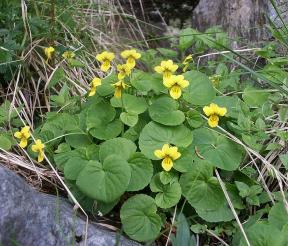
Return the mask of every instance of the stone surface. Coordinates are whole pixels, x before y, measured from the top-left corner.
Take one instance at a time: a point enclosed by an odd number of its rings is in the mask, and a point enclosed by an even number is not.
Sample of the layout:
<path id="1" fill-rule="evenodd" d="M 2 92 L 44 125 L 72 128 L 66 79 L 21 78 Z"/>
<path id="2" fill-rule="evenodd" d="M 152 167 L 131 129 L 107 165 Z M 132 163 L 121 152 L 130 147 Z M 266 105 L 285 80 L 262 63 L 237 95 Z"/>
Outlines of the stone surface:
<path id="1" fill-rule="evenodd" d="M 192 26 L 198 29 L 203 31 L 208 28 L 217 25 L 221 27 L 228 32 L 231 37 L 241 36 L 247 40 L 255 41 L 262 40 L 267 37 L 267 30 L 265 25 L 267 24 L 267 15 L 269 7 L 268 0 L 212 0 L 201 0 L 197 6 L 194 10 L 192 14 Z"/>
<path id="2" fill-rule="evenodd" d="M 71 204 L 65 199 L 37 192 L 32 188 L 26 184 L 24 180 L 12 172 L 0 166 L 0 245 L 7 246 L 13 245 L 30 246 L 69 246 L 73 245 L 77 246 L 84 245 L 84 240 L 85 220 L 76 216 Z M 111 246 L 115 245 L 117 235 L 113 232 L 104 229 L 91 223 L 88 229 L 88 246 Z M 121 236 L 119 245 L 128 246 L 140 245 Z"/>

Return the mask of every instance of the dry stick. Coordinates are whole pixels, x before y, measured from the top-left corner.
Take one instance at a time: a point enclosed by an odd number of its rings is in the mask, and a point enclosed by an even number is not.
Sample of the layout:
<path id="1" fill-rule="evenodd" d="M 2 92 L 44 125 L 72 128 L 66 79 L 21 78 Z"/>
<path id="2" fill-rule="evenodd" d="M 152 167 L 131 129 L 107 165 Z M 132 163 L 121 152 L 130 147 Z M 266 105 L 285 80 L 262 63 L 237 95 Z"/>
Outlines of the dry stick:
<path id="1" fill-rule="evenodd" d="M 238 224 L 243 235 L 248 246 L 252 246 L 251 245 L 248 239 L 244 229 L 235 210 L 232 202 L 226 189 L 225 185 L 222 180 L 216 168 L 215 171 L 218 181 L 219 182 L 224 194 L 227 201 Z"/>
<path id="2" fill-rule="evenodd" d="M 49 165 L 50 167 L 53 171 L 58 179 L 65 189 L 72 200 L 79 209 L 80 207 L 80 209 L 86 217 L 85 234 L 84 240 L 84 244 L 85 246 L 87 245 L 88 229 L 89 223 L 89 219 L 87 214 L 85 211 L 74 196 L 67 186 L 50 161 L 47 157 L 45 153 L 44 152 L 44 157 L 46 161 Z M 22 118 L 14 105 L 13 105 L 19 117 L 23 124 L 24 125 L 26 125 L 24 120 Z M 32 133 L 31 136 L 34 142 L 35 142 L 35 139 Z"/>
<path id="3" fill-rule="evenodd" d="M 177 205 L 176 205 L 174 210 L 173 217 L 171 223 L 171 224 L 169 232 L 165 246 L 168 246 L 169 242 L 169 241 L 173 227 L 175 221 L 177 210 Z"/>
<path id="4" fill-rule="evenodd" d="M 200 63 L 201 58 L 208 57 L 214 55 L 224 54 L 231 53 L 231 51 L 222 51 L 220 52 L 216 52 L 207 54 L 200 56 L 198 56 L 197 66 L 197 70 L 198 70 Z M 256 51 L 262 49 L 260 48 L 250 48 L 246 49 L 238 49 L 232 50 L 235 52 L 243 52 Z"/>

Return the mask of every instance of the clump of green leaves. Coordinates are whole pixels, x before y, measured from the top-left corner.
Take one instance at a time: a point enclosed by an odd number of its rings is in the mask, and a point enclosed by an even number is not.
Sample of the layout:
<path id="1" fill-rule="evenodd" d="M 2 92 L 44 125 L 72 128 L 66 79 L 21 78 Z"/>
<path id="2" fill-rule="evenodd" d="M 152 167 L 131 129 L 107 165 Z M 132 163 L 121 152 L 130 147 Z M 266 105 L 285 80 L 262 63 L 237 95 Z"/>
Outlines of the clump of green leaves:
<path id="1" fill-rule="evenodd" d="M 270 200 L 266 199 L 260 183 L 256 180 L 254 172 L 244 165 L 248 161 L 243 147 L 230 139 L 222 129 L 232 133 L 252 149 L 266 153 L 268 148 L 263 145 L 269 137 L 265 131 L 271 127 L 271 122 L 265 120 L 279 111 L 286 120 L 286 110 L 276 105 L 286 97 L 278 91 L 264 90 L 247 81 L 239 83 L 243 68 L 238 68 L 231 71 L 227 59 L 223 58 L 212 68 L 197 67 L 193 60 L 183 62 L 179 51 L 188 53 L 195 48 L 199 52 L 209 48 L 218 48 L 227 45 L 228 41 L 225 35 L 213 34 L 200 35 L 194 29 L 184 29 L 177 50 L 158 49 L 142 52 L 141 59 L 144 69 L 133 68 L 133 61 L 128 56 L 126 64 L 130 70 L 120 81 L 115 68 L 91 85 L 90 93 L 81 98 L 74 99 L 69 96 L 69 87 L 65 85 L 57 95 L 51 95 L 50 100 L 60 110 L 47 113 L 45 121 L 36 128 L 33 134 L 45 144 L 45 153 L 63 175 L 72 192 L 86 210 L 92 213 L 96 211 L 106 215 L 118 204 L 120 208 L 120 216 L 124 232 L 133 239 L 142 242 L 151 241 L 159 237 L 167 221 L 165 215 L 171 216 L 173 207 L 177 206 L 180 213 L 176 220 L 177 233 L 172 242 L 176 245 L 183 245 L 179 236 L 183 231 L 183 235 L 193 246 L 195 239 L 189 230 L 200 235 L 208 229 L 237 245 L 246 245 L 215 172 L 218 171 L 235 210 L 241 220 L 248 220 L 244 227 L 252 245 L 263 245 L 268 242 L 272 242 L 273 235 L 277 235 L 277 245 L 287 245 L 287 223 L 284 203 L 275 195 L 276 204 L 270 209 Z M 212 103 L 228 110 L 219 121 L 220 128 L 210 128 L 202 108 Z M 183 86 L 171 82 L 174 73 L 180 73 L 188 83 Z M 155 69 L 162 75 L 154 72 L 154 67 L 170 59 L 175 60 L 169 66 Z M 267 79 L 276 68 L 265 67 L 258 72 L 264 74 Z M 54 84 L 63 74 L 60 67 L 54 74 Z M 106 71 L 113 65 L 102 57 L 101 61 Z M 66 102 L 72 102 L 73 108 L 65 108 Z M 282 71 L 281 62 L 274 61 L 278 68 Z M 287 167 L 286 157 L 281 155 L 281 159 Z M 167 163 L 172 166 L 168 172 L 166 168 Z M 278 137 L 282 139 L 286 137 L 279 133 Z M 151 56 L 156 58 L 151 62 Z"/>

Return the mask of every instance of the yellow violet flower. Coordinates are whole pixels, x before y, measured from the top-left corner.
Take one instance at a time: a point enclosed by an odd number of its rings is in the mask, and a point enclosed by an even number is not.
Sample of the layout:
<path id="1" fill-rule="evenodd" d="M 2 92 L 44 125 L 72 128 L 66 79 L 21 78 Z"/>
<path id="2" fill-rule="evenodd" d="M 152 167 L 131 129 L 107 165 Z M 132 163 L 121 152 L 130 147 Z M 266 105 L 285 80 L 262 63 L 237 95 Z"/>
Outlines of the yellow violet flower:
<path id="1" fill-rule="evenodd" d="M 111 65 L 111 61 L 115 58 L 115 54 L 111 52 L 110 52 L 105 51 L 100 54 L 96 55 L 96 60 L 97 60 L 102 63 L 100 68 L 103 72 L 107 72 L 110 69 Z"/>
<path id="2" fill-rule="evenodd" d="M 40 141 L 42 140 L 38 139 L 34 142 L 36 143 L 31 147 L 33 152 L 39 153 L 38 154 L 38 162 L 42 162 L 44 159 L 44 151 L 45 145 Z"/>
<path id="3" fill-rule="evenodd" d="M 123 80 L 125 77 L 130 75 L 131 73 L 131 68 L 126 64 L 119 65 L 121 64 L 117 65 L 118 77 L 119 80 Z"/>
<path id="4" fill-rule="evenodd" d="M 54 54 L 55 50 L 51 45 L 50 47 L 48 47 L 44 48 L 44 52 L 46 56 L 47 60 L 46 58 L 46 63 L 51 59 L 53 54 Z"/>
<path id="5" fill-rule="evenodd" d="M 127 88 L 128 86 L 129 85 L 125 84 L 123 80 L 121 80 L 117 82 L 111 85 L 114 86 L 115 90 L 114 95 L 116 98 L 121 98 L 122 94 L 122 90 Z"/>
<path id="6" fill-rule="evenodd" d="M 20 141 L 19 145 L 21 148 L 25 148 L 26 147 L 28 143 L 28 139 L 29 139 L 31 135 L 30 132 L 30 128 L 29 126 L 25 126 L 20 130 L 22 131 L 18 131 L 14 133 L 14 136 L 19 139 L 20 139 Z"/>
<path id="7" fill-rule="evenodd" d="M 136 51 L 135 49 L 130 49 L 132 50 L 125 50 L 122 52 L 121 53 L 121 57 L 125 59 L 126 59 L 126 65 L 131 69 L 133 69 L 134 68 L 136 64 L 136 60 L 140 58 L 141 58 L 141 54 Z"/>
<path id="8" fill-rule="evenodd" d="M 208 124 L 209 126 L 214 128 L 214 127 L 218 126 L 219 120 L 219 116 L 223 116 L 227 113 L 227 109 L 224 107 L 220 107 L 216 104 L 212 103 L 209 106 L 205 106 L 203 109 L 204 112 L 207 117 L 209 117 L 208 120 Z"/>
<path id="9" fill-rule="evenodd" d="M 193 62 L 193 58 L 192 54 L 191 54 L 187 56 L 182 63 L 184 65 L 183 72 L 186 72 L 191 62 Z"/>
<path id="10" fill-rule="evenodd" d="M 186 80 L 185 80 L 183 75 L 172 75 L 169 80 L 167 80 L 163 81 L 164 86 L 168 88 L 169 88 L 170 96 L 174 99 L 179 99 L 182 94 L 182 89 L 187 87 L 189 84 L 190 83 Z"/>
<path id="11" fill-rule="evenodd" d="M 158 150 L 160 149 L 154 151 L 154 154 L 157 158 L 162 159 L 162 166 L 165 171 L 170 171 L 173 166 L 173 161 L 181 157 L 181 153 L 178 152 L 178 148 L 174 146 L 172 147 L 169 146 L 169 144 L 164 144 L 161 150 Z"/>
<path id="12" fill-rule="evenodd" d="M 90 85 L 91 85 L 91 88 L 89 93 L 88 96 L 94 96 L 96 93 L 96 88 L 101 85 L 101 79 L 96 77 L 92 80 L 92 81 Z"/>
<path id="13" fill-rule="evenodd" d="M 75 53 L 71 51 L 65 51 L 62 55 L 62 57 L 68 60 L 74 58 L 75 57 Z"/>
<path id="14" fill-rule="evenodd" d="M 157 73 L 162 74 L 163 74 L 163 81 L 166 81 L 170 79 L 174 72 L 178 69 L 178 65 L 175 64 L 174 65 L 172 60 L 168 60 L 166 61 L 162 61 L 160 65 L 155 67 L 154 69 Z"/>

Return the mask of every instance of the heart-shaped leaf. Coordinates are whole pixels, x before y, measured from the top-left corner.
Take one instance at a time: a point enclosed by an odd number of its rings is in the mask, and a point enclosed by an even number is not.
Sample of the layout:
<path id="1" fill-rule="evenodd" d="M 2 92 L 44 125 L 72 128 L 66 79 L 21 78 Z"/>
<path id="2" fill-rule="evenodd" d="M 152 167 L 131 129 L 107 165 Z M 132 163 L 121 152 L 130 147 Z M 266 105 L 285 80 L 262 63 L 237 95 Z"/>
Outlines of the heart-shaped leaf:
<path id="1" fill-rule="evenodd" d="M 123 205 L 120 212 L 121 221 L 123 225 L 124 232 L 131 238 L 138 241 L 143 242 L 152 240 L 156 238 L 160 232 L 161 226 L 162 225 L 161 218 L 157 213 L 157 208 L 154 199 L 148 196 L 143 194 L 139 194 L 132 197 L 127 200 Z"/>
<path id="2" fill-rule="evenodd" d="M 243 150 L 241 146 L 230 140 L 224 136 L 210 129 L 204 128 L 200 128 L 193 131 L 194 139 L 192 148 L 193 146 L 197 150 L 202 157 L 212 165 L 219 168 L 230 171 L 237 169 L 241 162 L 243 155 Z"/>
<path id="3" fill-rule="evenodd" d="M 146 111 L 147 107 L 147 104 L 145 99 L 140 97 L 137 97 L 133 95 L 127 94 L 123 94 L 121 98 L 117 98 L 113 97 L 110 101 L 112 106 L 115 107 L 122 107 L 122 102 L 124 108 L 128 113 L 135 114 L 140 114 Z"/>
<path id="4" fill-rule="evenodd" d="M 153 177 L 151 182 L 150 184 L 150 188 L 152 192 L 157 192 L 157 194 L 155 198 L 156 205 L 161 208 L 169 208 L 175 206 L 179 201 L 181 197 L 181 187 L 177 180 L 175 181 L 164 185 L 161 181 L 160 178 L 160 172 Z"/>
<path id="5" fill-rule="evenodd" d="M 115 118 L 116 112 L 114 108 L 109 104 L 107 103 L 101 102 L 99 103 L 90 105 L 87 111 L 86 124 L 88 128 L 89 129 L 97 127 L 101 127 L 101 126 L 105 125 L 110 122 Z"/>
<path id="6" fill-rule="evenodd" d="M 169 97 L 162 97 L 153 102 L 153 103 L 149 108 L 149 114 L 153 121 L 169 126 L 174 126 L 179 125 L 183 123 L 185 119 L 185 115 L 182 111 L 178 110 L 179 105 L 178 102 Z"/>
<path id="7" fill-rule="evenodd" d="M 89 161 L 78 157 L 74 158 L 70 158 L 65 164 L 64 169 L 64 174 L 65 178 L 69 179 L 70 180 L 76 180 L 79 174 L 86 165 L 87 165 L 88 162 Z"/>
<path id="8" fill-rule="evenodd" d="M 116 155 L 110 155 L 104 160 L 103 164 L 96 161 L 90 161 L 80 173 L 77 179 L 76 183 L 80 190 L 88 196 L 88 197 L 108 203 L 114 201 L 118 198 L 124 193 L 128 186 L 130 180 L 131 172 L 129 164 L 124 160 L 120 158 Z"/>
<path id="9" fill-rule="evenodd" d="M 185 79 L 189 81 L 189 85 L 185 91 L 184 95 L 183 96 L 186 101 L 194 105 L 201 105 L 201 106 L 209 104 L 215 98 L 216 94 L 215 90 L 213 87 L 211 82 L 208 77 L 204 74 L 200 72 L 196 71 L 190 71 L 183 74 L 185 78 Z"/>
<path id="10" fill-rule="evenodd" d="M 125 138 L 114 138 L 116 139 L 111 139 L 106 141 L 100 145 L 99 155 L 100 161 L 104 161 L 105 158 L 113 154 L 118 156 L 125 160 L 128 160 L 131 156 L 132 154 L 136 152 L 137 147 L 136 146 L 132 141 Z"/>
<path id="11" fill-rule="evenodd" d="M 151 180 L 153 173 L 153 169 L 152 162 L 148 159 L 141 153 L 135 153 L 129 158 L 128 162 L 131 168 L 131 177 L 129 185 L 127 189 L 127 191 L 137 191 L 142 189 L 148 185 Z"/>
<path id="12" fill-rule="evenodd" d="M 133 114 L 125 112 L 123 112 L 120 114 L 120 118 L 121 120 L 124 124 L 129 126 L 132 127 L 136 125 L 138 121 L 138 116 L 137 114 Z"/>
<path id="13" fill-rule="evenodd" d="M 182 193 L 191 205 L 196 209 L 206 209 L 215 210 L 222 206 L 226 201 L 222 190 L 216 178 L 213 177 L 213 169 L 210 164 L 206 163 L 206 164 L 202 163 L 201 165 L 197 165 L 192 171 L 182 174 L 180 178 L 180 184 L 182 189 Z"/>
<path id="14" fill-rule="evenodd" d="M 93 127 L 89 132 L 92 136 L 98 139 L 102 140 L 106 140 L 111 139 L 116 137 L 121 133 L 123 126 L 123 125 L 120 120 L 117 119 L 113 121 L 105 124 L 98 125 L 97 127 Z"/>

